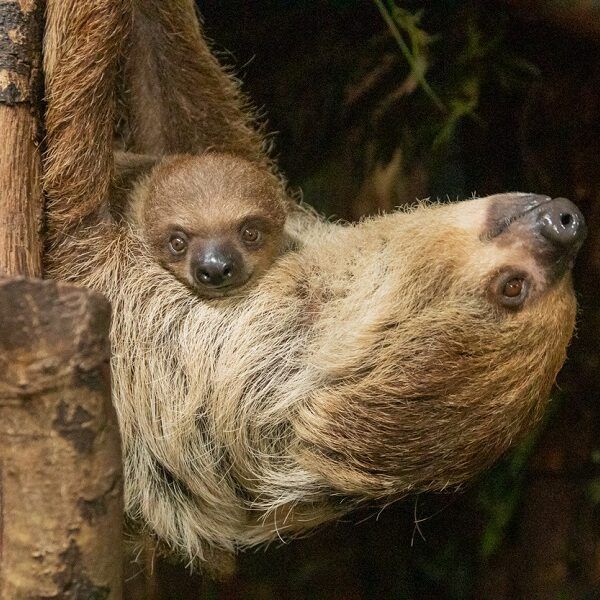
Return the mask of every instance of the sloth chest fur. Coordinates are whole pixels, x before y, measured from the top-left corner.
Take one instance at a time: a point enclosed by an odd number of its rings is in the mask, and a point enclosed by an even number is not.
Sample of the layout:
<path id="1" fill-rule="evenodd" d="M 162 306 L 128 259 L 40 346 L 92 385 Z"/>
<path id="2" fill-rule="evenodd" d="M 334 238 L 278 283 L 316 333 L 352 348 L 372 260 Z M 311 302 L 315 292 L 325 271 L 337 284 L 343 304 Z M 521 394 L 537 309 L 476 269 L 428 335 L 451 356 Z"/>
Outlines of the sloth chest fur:
<path id="1" fill-rule="evenodd" d="M 113 382 L 116 404 L 124 422 L 134 422 L 139 429 L 152 428 L 154 436 L 191 436 L 197 429 L 199 420 L 210 422 L 217 437 L 225 430 L 223 420 L 239 420 L 241 411 L 253 416 L 253 428 L 269 427 L 287 420 L 289 411 L 341 372 L 350 372 L 364 363 L 381 339 L 381 323 L 389 318 L 389 305 L 395 297 L 379 271 L 385 270 L 385 261 L 363 262 L 367 253 L 355 242 L 355 252 L 327 257 L 327 253 L 338 246 L 330 238 L 339 238 L 348 247 L 344 238 L 357 235 L 354 230 L 314 221 L 302 227 L 303 247 L 286 254 L 247 296 L 207 301 L 197 297 L 152 260 L 142 243 L 125 230 L 109 236 L 99 230 L 87 245 L 99 248 L 98 238 L 110 239 L 87 265 L 76 259 L 60 274 L 64 278 L 86 285 L 106 294 L 112 305 Z M 374 302 L 364 301 L 368 285 Z M 136 419 L 127 419 L 127 410 L 137 414 Z"/>

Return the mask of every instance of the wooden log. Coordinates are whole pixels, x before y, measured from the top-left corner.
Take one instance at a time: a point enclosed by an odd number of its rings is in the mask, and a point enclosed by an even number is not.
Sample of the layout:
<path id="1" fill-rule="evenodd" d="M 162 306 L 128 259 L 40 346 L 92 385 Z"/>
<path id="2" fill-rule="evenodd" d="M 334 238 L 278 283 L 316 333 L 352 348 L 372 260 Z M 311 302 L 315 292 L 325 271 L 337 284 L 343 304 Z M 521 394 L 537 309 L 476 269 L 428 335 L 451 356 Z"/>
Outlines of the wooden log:
<path id="1" fill-rule="evenodd" d="M 115 411 L 111 403 L 108 335 L 110 309 L 107 301 L 97 293 L 55 282 L 14 279 L 0 282 L 0 599 L 117 599 L 121 597 L 122 575 L 122 481 L 120 443 Z"/>
<path id="2" fill-rule="evenodd" d="M 42 244 L 40 235 L 43 211 L 43 197 L 41 183 L 41 160 L 39 146 L 41 138 L 40 120 L 38 110 L 41 93 L 41 40 L 43 8 L 41 0 L 0 0 L 0 134 L 2 138 L 0 145 L 0 275 L 13 275 L 42 276 Z"/>

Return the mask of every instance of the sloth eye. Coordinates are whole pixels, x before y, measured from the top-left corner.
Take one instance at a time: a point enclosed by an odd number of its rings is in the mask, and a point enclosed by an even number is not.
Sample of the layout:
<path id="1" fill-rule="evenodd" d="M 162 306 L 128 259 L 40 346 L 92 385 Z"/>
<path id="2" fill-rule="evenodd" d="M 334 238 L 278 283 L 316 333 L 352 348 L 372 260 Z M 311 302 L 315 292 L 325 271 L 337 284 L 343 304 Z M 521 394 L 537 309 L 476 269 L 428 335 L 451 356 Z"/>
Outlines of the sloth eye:
<path id="1" fill-rule="evenodd" d="M 502 291 L 503 295 L 509 298 L 514 298 L 520 296 L 522 292 L 524 285 L 524 280 L 520 278 L 514 278 L 505 283 Z"/>
<path id="2" fill-rule="evenodd" d="M 185 238 L 182 234 L 174 234 L 170 237 L 169 244 L 169 248 L 171 252 L 175 255 L 181 255 L 186 251 L 187 247 L 187 242 Z"/>
<path id="3" fill-rule="evenodd" d="M 245 226 L 247 227 L 242 228 L 241 235 L 243 241 L 248 244 L 257 244 L 261 239 L 261 233 L 259 229 L 255 227 Z"/>
<path id="4" fill-rule="evenodd" d="M 491 292 L 498 303 L 508 308 L 517 308 L 521 306 L 528 296 L 530 284 L 528 279 L 525 274 L 511 270 L 502 274 L 496 278 L 491 287 Z"/>

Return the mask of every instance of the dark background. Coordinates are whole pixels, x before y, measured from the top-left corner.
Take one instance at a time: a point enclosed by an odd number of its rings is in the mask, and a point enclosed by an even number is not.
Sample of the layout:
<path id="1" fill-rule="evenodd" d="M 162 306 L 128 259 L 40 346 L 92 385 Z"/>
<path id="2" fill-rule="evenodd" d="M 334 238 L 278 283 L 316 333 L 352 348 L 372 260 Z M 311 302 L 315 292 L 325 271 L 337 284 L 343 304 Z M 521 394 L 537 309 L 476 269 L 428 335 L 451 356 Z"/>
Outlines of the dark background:
<path id="1" fill-rule="evenodd" d="M 574 199 L 587 217 L 590 233 L 577 265 L 575 279 L 581 309 L 578 330 L 545 420 L 538 431 L 489 472 L 458 493 L 410 498 L 385 509 L 374 507 L 322 529 L 309 538 L 240 555 L 236 576 L 217 584 L 162 563 L 157 567 L 156 598 L 275 599 L 483 598 L 506 599 L 600 598 L 600 249 L 600 9 L 585 1 L 440 2 L 405 2 L 396 23 L 416 65 L 423 70 L 432 93 L 424 91 L 373 1 L 283 1 L 199 0 L 206 32 L 225 63 L 233 66 L 273 134 L 274 154 L 292 185 L 303 189 L 305 199 L 327 214 L 351 220 L 425 197 L 456 199 L 508 190 L 530 191 Z"/>

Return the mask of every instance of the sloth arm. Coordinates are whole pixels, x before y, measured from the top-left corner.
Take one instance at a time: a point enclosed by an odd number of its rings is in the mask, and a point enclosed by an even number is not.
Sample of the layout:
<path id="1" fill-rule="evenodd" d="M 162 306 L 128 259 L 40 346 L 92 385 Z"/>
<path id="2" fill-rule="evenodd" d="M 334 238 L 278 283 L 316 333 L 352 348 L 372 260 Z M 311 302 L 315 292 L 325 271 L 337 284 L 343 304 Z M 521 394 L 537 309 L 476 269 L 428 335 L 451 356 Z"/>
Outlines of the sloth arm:
<path id="1" fill-rule="evenodd" d="M 125 149 L 144 154 L 196 153 L 208 149 L 227 152 L 268 165 L 262 137 L 254 128 L 248 106 L 235 81 L 225 72 L 211 52 L 204 37 L 193 0 L 133 0 L 133 16 L 131 32 L 126 53 L 122 82 L 125 120 Z"/>
<path id="2" fill-rule="evenodd" d="M 82 224 L 88 224 L 106 213 L 114 167 L 112 143 L 115 118 L 117 76 L 122 47 L 130 17 L 129 0 L 47 0 L 44 39 L 44 66 L 47 107 L 46 112 L 46 150 L 44 164 L 44 187 L 47 199 L 48 243 L 52 246 L 70 238 Z"/>

